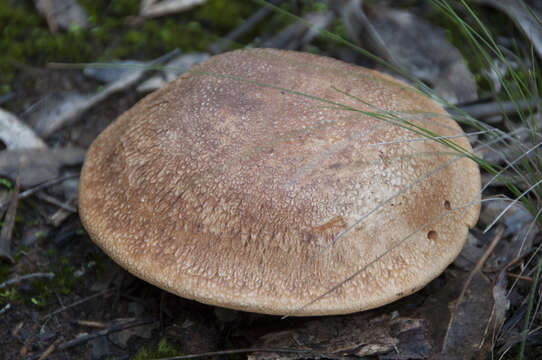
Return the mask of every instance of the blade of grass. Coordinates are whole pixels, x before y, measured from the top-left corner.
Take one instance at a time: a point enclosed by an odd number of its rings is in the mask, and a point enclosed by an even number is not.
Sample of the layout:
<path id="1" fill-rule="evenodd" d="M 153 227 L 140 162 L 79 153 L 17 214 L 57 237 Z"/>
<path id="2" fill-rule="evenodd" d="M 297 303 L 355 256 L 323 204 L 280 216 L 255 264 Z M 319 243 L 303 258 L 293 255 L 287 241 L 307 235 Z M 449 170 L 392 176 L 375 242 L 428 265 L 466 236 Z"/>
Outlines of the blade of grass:
<path id="1" fill-rule="evenodd" d="M 525 359 L 526 343 L 530 326 L 530 317 L 532 310 L 538 287 L 539 279 L 542 268 L 542 256 L 539 256 L 534 279 L 532 287 L 530 292 L 529 297 L 522 334 L 522 338 L 520 348 L 519 356 L 521 360 Z"/>

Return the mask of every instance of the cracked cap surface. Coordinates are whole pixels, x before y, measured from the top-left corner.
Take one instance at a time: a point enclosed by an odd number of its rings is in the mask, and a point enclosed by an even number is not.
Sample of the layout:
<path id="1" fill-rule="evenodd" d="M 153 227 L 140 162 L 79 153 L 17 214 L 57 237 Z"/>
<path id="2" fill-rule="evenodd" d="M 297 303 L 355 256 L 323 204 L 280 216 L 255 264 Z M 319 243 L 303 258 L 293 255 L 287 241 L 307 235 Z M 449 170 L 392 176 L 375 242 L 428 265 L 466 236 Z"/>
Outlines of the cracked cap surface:
<path id="1" fill-rule="evenodd" d="M 443 145 L 381 118 L 384 111 L 442 136 L 458 136 L 451 139 L 467 151 L 472 149 L 460 128 L 439 105 L 407 85 L 384 74 L 325 57 L 304 53 L 266 49 L 233 51 L 210 58 L 164 88 L 148 96 L 118 118 L 90 145 L 80 177 L 79 214 L 93 241 L 125 269 L 160 288 L 197 301 L 240 310 L 272 314 L 305 315 L 341 314 L 378 307 L 418 290 L 442 272 L 458 255 L 479 213 L 478 195 L 481 185 L 479 167 L 469 158 L 461 157 Z M 305 305 L 349 278 L 353 278 L 313 303 Z"/>

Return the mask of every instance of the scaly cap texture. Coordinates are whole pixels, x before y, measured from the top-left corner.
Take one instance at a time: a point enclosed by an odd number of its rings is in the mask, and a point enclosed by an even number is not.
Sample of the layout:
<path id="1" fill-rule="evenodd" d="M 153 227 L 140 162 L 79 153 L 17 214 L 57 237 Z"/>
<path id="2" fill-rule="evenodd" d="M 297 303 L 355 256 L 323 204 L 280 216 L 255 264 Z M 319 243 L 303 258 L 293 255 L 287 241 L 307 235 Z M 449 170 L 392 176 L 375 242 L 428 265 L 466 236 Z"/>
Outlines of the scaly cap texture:
<path id="1" fill-rule="evenodd" d="M 422 135 L 368 113 L 392 114 L 441 136 L 458 136 L 452 140 L 467 151 L 472 151 L 460 128 L 439 105 L 411 87 L 384 74 L 325 57 L 304 53 L 266 49 L 238 50 L 212 57 L 164 88 L 148 96 L 113 122 L 95 141 L 88 151 L 81 175 L 79 205 L 80 216 L 92 239 L 122 267 L 151 283 L 180 296 L 223 307 L 270 314 L 309 315 L 341 314 L 377 307 L 414 292 L 440 274 L 460 252 L 470 227 L 477 221 L 479 210 L 480 173 L 476 163 L 432 139 L 419 140 Z M 357 273 L 351 279 L 310 305 L 303 306 Z"/>

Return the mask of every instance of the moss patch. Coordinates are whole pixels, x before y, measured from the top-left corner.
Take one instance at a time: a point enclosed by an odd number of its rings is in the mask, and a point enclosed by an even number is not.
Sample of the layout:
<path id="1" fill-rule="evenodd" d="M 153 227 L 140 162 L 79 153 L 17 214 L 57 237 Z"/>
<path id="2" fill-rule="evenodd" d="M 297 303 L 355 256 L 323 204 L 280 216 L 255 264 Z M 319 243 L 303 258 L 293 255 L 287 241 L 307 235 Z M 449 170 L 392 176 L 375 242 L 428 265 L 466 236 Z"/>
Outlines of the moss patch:
<path id="1" fill-rule="evenodd" d="M 165 339 L 162 339 L 154 346 L 145 347 L 139 350 L 134 357 L 134 360 L 153 359 L 158 358 L 179 356 L 184 355 L 179 352 L 176 348 Z"/>
<path id="2" fill-rule="evenodd" d="M 154 19 L 147 19 L 136 26 L 134 20 L 139 11 L 140 0 L 120 0 L 111 2 L 107 0 L 79 0 L 80 5 L 87 11 L 89 27 L 83 30 L 74 26 L 68 31 L 51 34 L 44 19 L 36 10 L 31 1 L 20 1 L 0 0 L 0 50 L 3 55 L 0 59 L 0 95 L 11 91 L 16 72 L 26 65 L 43 67 L 47 62 L 66 62 L 70 63 L 100 61 L 129 58 L 134 59 L 151 59 L 177 48 L 183 52 L 204 51 L 208 45 L 236 27 L 257 8 L 255 4 L 241 0 L 210 0 L 200 7 L 181 13 Z"/>

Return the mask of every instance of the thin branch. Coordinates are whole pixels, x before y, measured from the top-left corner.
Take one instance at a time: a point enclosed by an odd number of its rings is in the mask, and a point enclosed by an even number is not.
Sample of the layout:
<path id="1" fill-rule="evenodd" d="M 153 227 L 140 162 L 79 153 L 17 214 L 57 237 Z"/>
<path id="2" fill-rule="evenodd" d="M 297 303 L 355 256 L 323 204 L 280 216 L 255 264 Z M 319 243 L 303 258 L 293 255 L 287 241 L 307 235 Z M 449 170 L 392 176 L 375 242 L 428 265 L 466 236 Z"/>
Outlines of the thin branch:
<path id="1" fill-rule="evenodd" d="M 0 310 L 0 315 L 1 315 L 6 312 L 11 308 L 11 304 L 7 303 L 9 304 L 7 304 L 1 309 Z"/>
<path id="2" fill-rule="evenodd" d="M 19 283 L 28 280 L 40 278 L 45 278 L 52 279 L 55 275 L 54 273 L 50 272 L 48 273 L 33 273 L 20 276 L 16 276 L 13 278 L 2 283 L 0 283 L 0 290 L 5 288 Z"/>
<path id="3" fill-rule="evenodd" d="M 77 213 L 77 208 L 74 207 L 66 203 L 59 200 L 54 197 L 42 192 L 41 192 L 36 195 L 40 199 L 56 206 L 71 213 Z"/>
<path id="4" fill-rule="evenodd" d="M 62 182 L 66 180 L 74 178 L 79 177 L 79 172 L 74 174 L 70 174 L 47 181 L 40 184 L 32 188 L 22 192 L 18 196 L 18 200 L 24 199 L 31 196 L 39 191 L 51 186 Z M 0 208 L 6 206 L 9 201 L 0 202 Z"/>
<path id="5" fill-rule="evenodd" d="M 268 353 L 282 353 L 301 354 L 307 357 L 307 358 L 311 358 L 312 350 L 291 349 L 277 348 L 242 348 L 244 349 L 231 350 L 227 350 L 212 352 L 202 353 L 163 358 L 159 358 L 154 360 L 175 360 L 194 359 L 204 357 L 209 357 L 225 355 L 230 355 L 261 352 Z"/>
<path id="6" fill-rule="evenodd" d="M 460 106 L 459 110 L 464 112 L 474 118 L 485 118 L 497 115 L 508 114 L 512 114 L 536 108 L 539 103 L 542 99 L 527 99 L 529 100 L 511 101 L 498 101 Z M 445 109 L 453 116 L 460 116 L 458 110 L 451 108 Z"/>
<path id="7" fill-rule="evenodd" d="M 16 184 L 13 193 L 10 197 L 9 201 L 9 205 L 0 234 L 0 259 L 7 260 L 11 263 L 14 263 L 14 259 L 11 255 L 11 244 L 12 234 L 15 223 L 18 201 L 18 197 L 20 189 L 20 168 L 19 168 L 16 180 Z"/>
<path id="8" fill-rule="evenodd" d="M 50 354 L 54 352 L 58 344 L 60 344 L 61 340 L 59 337 L 58 339 L 53 342 L 41 355 L 38 359 L 39 360 L 45 360 Z"/>
<path id="9" fill-rule="evenodd" d="M 501 239 L 504 233 L 505 228 L 501 227 L 498 231 L 494 237 L 492 241 L 484 253 L 470 273 L 465 283 L 458 299 L 456 302 L 456 308 L 462 302 L 465 295 L 467 289 L 475 275 L 480 271 L 490 255 L 493 251 L 498 243 Z"/>
<path id="10" fill-rule="evenodd" d="M 524 197 L 524 196 L 530 192 L 535 188 L 542 183 L 542 178 L 522 193 L 511 202 L 510 203 L 492 222 L 492 223 L 487 226 L 483 233 L 487 233 L 508 211 L 508 210 Z"/>
<path id="11" fill-rule="evenodd" d="M 505 228 L 501 227 L 496 234 L 488 247 L 469 274 L 464 284 L 461 292 L 456 302 L 448 324 L 446 335 L 444 339 L 444 343 L 442 346 L 443 352 L 447 347 L 448 333 L 455 319 L 455 315 L 457 312 L 459 307 L 463 302 L 466 292 L 475 275 L 480 272 L 483 266 L 494 249 L 501 239 L 504 233 Z"/>
<path id="12" fill-rule="evenodd" d="M 74 307 L 82 304 L 97 297 L 106 295 L 107 294 L 113 291 L 115 289 L 107 289 L 102 291 L 85 298 L 75 302 L 69 305 L 64 306 L 42 317 L 41 320 L 46 320 L 53 316 L 58 314 L 64 311 Z"/>
<path id="13" fill-rule="evenodd" d="M 99 337 L 106 336 L 112 333 L 117 332 L 136 327 L 142 326 L 153 323 L 153 320 L 141 320 L 129 323 L 111 326 L 110 328 L 102 330 L 89 334 L 78 336 L 76 338 L 59 344 L 52 349 L 51 353 L 57 350 L 65 350 L 85 343 L 91 340 Z M 37 360 L 41 358 L 45 352 L 30 357 L 30 360 Z"/>

